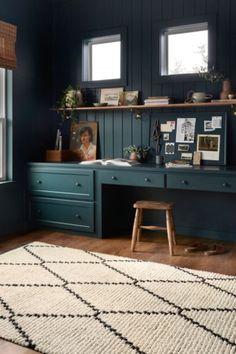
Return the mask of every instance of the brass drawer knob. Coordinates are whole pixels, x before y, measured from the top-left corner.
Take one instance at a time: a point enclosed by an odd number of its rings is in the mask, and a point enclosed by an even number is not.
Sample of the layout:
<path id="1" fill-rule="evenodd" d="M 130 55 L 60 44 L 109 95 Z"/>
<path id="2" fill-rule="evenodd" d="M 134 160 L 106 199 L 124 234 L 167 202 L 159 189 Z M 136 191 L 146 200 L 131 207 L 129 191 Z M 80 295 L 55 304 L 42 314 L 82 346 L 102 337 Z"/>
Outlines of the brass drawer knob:
<path id="1" fill-rule="evenodd" d="M 188 183 L 188 181 L 187 180 L 183 180 L 180 182 L 184 185 L 187 185 Z"/>
<path id="2" fill-rule="evenodd" d="M 223 187 L 226 188 L 224 187 L 229 187 L 229 184 L 225 182 L 223 184 L 222 182 L 222 187 Z"/>
<path id="3" fill-rule="evenodd" d="M 41 180 L 37 180 L 36 183 L 38 184 L 42 184 L 42 181 Z"/>
<path id="4" fill-rule="evenodd" d="M 81 219 L 80 215 L 77 213 L 76 212 L 75 216 L 77 219 Z"/>
<path id="5" fill-rule="evenodd" d="M 146 182 L 149 182 L 150 181 L 149 178 L 144 178 L 145 183 Z"/>
<path id="6" fill-rule="evenodd" d="M 117 177 L 116 176 L 112 176 L 111 179 L 113 180 L 117 180 Z"/>
<path id="7" fill-rule="evenodd" d="M 75 182 L 75 186 L 80 186 L 82 185 L 78 182 Z"/>

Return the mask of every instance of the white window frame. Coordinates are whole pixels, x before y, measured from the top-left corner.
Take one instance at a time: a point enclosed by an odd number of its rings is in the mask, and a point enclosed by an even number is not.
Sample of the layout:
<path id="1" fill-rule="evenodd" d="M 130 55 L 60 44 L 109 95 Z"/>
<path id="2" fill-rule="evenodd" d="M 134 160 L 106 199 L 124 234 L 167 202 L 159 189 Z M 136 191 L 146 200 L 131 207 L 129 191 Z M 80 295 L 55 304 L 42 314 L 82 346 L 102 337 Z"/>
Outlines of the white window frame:
<path id="1" fill-rule="evenodd" d="M 6 107 L 7 89 L 6 85 L 7 77 L 6 69 L 0 68 L 0 96 L 1 94 L 0 101 L 1 106 L 0 109 L 0 181 L 2 181 L 6 180 L 6 147 L 7 143 L 6 138 L 7 140 L 6 124 L 7 116 Z"/>
<path id="2" fill-rule="evenodd" d="M 196 23 L 185 25 L 175 26 L 166 28 L 162 31 L 160 43 L 160 75 L 163 76 L 170 76 L 174 75 L 167 72 L 169 71 L 168 66 L 168 37 L 169 35 L 194 32 L 206 30 L 208 31 L 208 39 L 209 37 L 209 26 L 208 22 L 198 22 L 200 23 Z M 193 73 L 182 73 L 178 74 L 173 74 L 177 76 L 182 75 L 195 74 Z M 209 66 L 209 39 L 208 41 L 208 68 Z"/>
<path id="3" fill-rule="evenodd" d="M 92 75 L 92 48 L 94 44 L 101 44 L 119 42 L 121 46 L 121 34 L 119 33 L 117 34 L 116 34 L 87 39 L 83 40 L 83 49 L 82 47 L 83 55 L 82 76 L 82 80 L 84 81 L 88 81 L 93 82 L 98 80 L 93 80 Z M 106 79 L 101 79 L 101 81 L 118 80 L 122 79 L 121 78 L 121 62 L 122 56 L 120 51 L 120 77 L 118 78 Z"/>

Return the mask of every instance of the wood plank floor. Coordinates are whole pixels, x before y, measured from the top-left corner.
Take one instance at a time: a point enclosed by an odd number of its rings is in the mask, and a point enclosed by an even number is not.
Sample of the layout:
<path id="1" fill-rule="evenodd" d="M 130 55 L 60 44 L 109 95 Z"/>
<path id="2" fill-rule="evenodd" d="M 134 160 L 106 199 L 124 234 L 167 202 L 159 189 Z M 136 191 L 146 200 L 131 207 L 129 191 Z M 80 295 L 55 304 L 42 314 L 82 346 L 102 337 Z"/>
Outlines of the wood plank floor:
<path id="1" fill-rule="evenodd" d="M 184 267 L 193 269 L 209 271 L 231 275 L 236 275 L 236 243 L 233 243 L 188 237 L 177 236 L 176 256 L 170 258 L 166 237 L 160 236 L 155 236 L 149 233 L 145 234 L 140 243 L 137 247 L 137 251 L 133 253 L 130 250 L 130 236 L 125 237 L 113 237 L 105 239 L 98 239 L 70 233 L 57 232 L 49 230 L 41 230 L 21 235 L 13 235 L 5 237 L 1 237 L 0 246 L 0 253 L 19 247 L 27 243 L 35 241 L 50 243 L 57 245 L 75 248 L 110 254 L 134 258 Z M 194 254 L 188 254 L 184 252 L 185 247 L 199 241 L 210 246 L 217 244 L 224 245 L 227 250 L 225 254 L 210 256 L 204 256 L 202 252 Z M 32 354 L 36 352 L 0 339 L 0 354 Z"/>

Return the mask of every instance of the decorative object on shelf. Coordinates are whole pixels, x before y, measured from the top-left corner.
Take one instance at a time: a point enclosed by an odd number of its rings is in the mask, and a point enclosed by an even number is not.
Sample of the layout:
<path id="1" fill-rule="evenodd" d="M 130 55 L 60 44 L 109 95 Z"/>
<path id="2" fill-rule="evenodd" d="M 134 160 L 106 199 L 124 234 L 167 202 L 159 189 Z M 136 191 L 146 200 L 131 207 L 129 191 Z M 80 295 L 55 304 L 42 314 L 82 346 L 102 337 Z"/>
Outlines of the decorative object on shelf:
<path id="1" fill-rule="evenodd" d="M 97 142 L 97 122 L 91 122 L 85 121 L 83 122 L 72 122 L 71 127 L 70 146 L 70 150 L 77 154 L 79 161 L 96 160 Z"/>
<path id="2" fill-rule="evenodd" d="M 126 157 L 127 155 L 130 160 L 136 160 L 140 162 L 142 162 L 146 160 L 147 154 L 150 149 L 150 147 L 148 146 L 142 146 L 144 147 L 134 145 L 130 145 L 130 146 L 124 148 L 124 151 Z"/>
<path id="3" fill-rule="evenodd" d="M 160 124 L 159 120 L 156 120 L 153 127 L 152 135 L 152 139 L 155 143 L 155 160 L 157 165 L 161 165 L 163 162 L 163 158 L 161 155 L 161 140 L 162 136 L 161 131 Z"/>
<path id="4" fill-rule="evenodd" d="M 135 105 L 139 104 L 138 103 L 138 99 L 139 91 L 124 91 L 123 94 L 123 99 L 122 104 L 126 106 Z"/>
<path id="5" fill-rule="evenodd" d="M 213 97 L 213 95 L 209 94 L 204 93 L 206 92 L 194 92 L 193 90 L 189 90 L 187 94 L 187 99 L 184 101 L 187 103 L 193 103 L 206 102 L 210 101 Z"/>
<path id="6" fill-rule="evenodd" d="M 101 89 L 100 99 L 100 103 L 107 103 L 108 106 L 116 106 L 120 105 L 122 101 L 123 89 L 124 88 L 121 87 L 117 88 L 107 88 Z"/>
<path id="7" fill-rule="evenodd" d="M 63 92 L 63 93 L 57 105 L 60 110 L 58 110 L 58 113 L 60 113 L 62 120 L 62 122 L 66 119 L 72 118 L 73 120 L 75 111 L 73 109 L 77 108 L 78 107 L 83 106 L 83 98 L 81 90 L 78 88 L 74 89 L 70 84 Z"/>
<path id="8" fill-rule="evenodd" d="M 224 81 L 223 79 L 222 86 L 222 90 L 220 94 L 220 99 L 225 100 L 223 99 L 227 99 L 229 98 L 228 96 L 232 94 L 233 94 L 233 92 L 231 88 L 231 81 L 229 79 L 225 79 Z"/>

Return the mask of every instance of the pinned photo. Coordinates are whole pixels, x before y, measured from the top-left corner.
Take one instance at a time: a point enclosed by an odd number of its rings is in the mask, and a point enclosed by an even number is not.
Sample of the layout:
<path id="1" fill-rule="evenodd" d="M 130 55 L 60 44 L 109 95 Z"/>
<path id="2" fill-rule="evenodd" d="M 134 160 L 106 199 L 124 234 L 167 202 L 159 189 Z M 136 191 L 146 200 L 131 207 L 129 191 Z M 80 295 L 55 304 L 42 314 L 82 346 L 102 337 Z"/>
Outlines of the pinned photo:
<path id="1" fill-rule="evenodd" d="M 173 155 L 175 152 L 175 143 L 165 143 L 165 154 L 168 155 Z"/>

